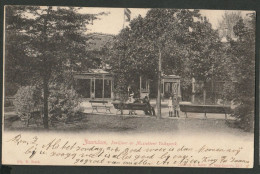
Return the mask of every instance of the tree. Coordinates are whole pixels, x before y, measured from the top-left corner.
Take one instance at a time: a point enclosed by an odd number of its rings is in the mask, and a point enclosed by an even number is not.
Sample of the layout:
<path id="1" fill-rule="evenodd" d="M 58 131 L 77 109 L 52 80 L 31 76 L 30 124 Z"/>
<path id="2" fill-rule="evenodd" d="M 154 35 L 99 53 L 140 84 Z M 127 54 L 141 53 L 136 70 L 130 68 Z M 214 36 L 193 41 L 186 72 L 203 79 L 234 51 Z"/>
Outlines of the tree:
<path id="1" fill-rule="evenodd" d="M 43 90 L 44 116 L 43 120 L 45 128 L 48 128 L 48 107 L 49 85 L 51 83 L 67 82 L 73 71 L 79 70 L 81 61 L 85 59 L 86 51 L 86 40 L 83 36 L 86 29 L 86 25 L 92 20 L 97 18 L 92 15 L 84 14 L 79 13 L 77 8 L 69 7 L 58 7 L 20 6 L 6 6 L 6 59 L 7 60 L 6 65 L 7 69 L 6 74 L 10 74 L 10 76 L 17 76 L 11 72 L 14 68 L 16 73 L 26 74 L 25 80 L 18 79 L 18 81 L 21 85 L 28 84 L 38 84 Z M 13 51 L 17 49 L 17 53 Z"/>
<path id="2" fill-rule="evenodd" d="M 22 16 L 21 11 L 25 8 L 18 6 L 7 6 L 5 10 L 6 10 L 6 15 L 5 13 L 6 18 L 5 39 L 6 39 L 5 46 L 5 95 L 14 95 L 17 91 L 20 86 L 28 85 L 34 80 L 31 75 L 36 73 L 34 70 L 35 61 L 28 56 L 24 50 L 27 50 L 27 45 L 22 43 L 28 42 L 28 38 L 22 31 L 21 27 L 25 22 Z"/>
<path id="3" fill-rule="evenodd" d="M 232 12 L 226 11 L 225 12 L 222 16 L 222 18 L 218 23 L 218 28 L 219 34 L 221 38 L 224 37 L 234 38 L 235 36 L 235 32 L 234 34 L 233 28 L 240 19 L 241 17 L 241 13 L 240 11 L 236 12 Z"/>
<path id="4" fill-rule="evenodd" d="M 213 69 L 217 69 L 219 56 L 218 53 L 221 47 L 220 40 L 216 31 L 213 30 L 208 20 L 200 15 L 199 10 L 158 9 L 151 9 L 144 18 L 140 16 L 130 22 L 129 28 L 124 28 L 116 38 L 113 49 L 111 49 L 111 57 L 110 61 L 113 71 L 121 73 L 122 78 L 129 82 L 136 81 L 136 77 L 142 74 L 147 74 L 152 79 L 157 79 L 158 69 L 158 60 L 159 52 L 161 52 L 162 60 L 162 68 L 164 74 L 174 74 L 182 76 L 182 87 L 186 88 L 191 85 L 190 80 L 193 76 L 200 80 L 206 81 L 208 79 L 212 78 L 213 73 Z M 189 78 L 189 83 L 183 83 L 188 81 Z"/>
<path id="5" fill-rule="evenodd" d="M 226 67 L 230 69 L 229 75 L 229 79 L 235 82 L 233 86 L 231 86 L 233 91 L 232 93 L 227 93 L 227 97 L 231 98 L 239 106 L 235 110 L 233 116 L 237 118 L 238 126 L 242 128 L 247 131 L 253 130 L 254 116 L 255 88 L 255 27 L 256 17 L 255 13 L 250 13 L 252 14 L 248 14 L 249 20 L 245 22 L 242 18 L 237 22 L 233 29 L 235 34 L 238 38 L 237 41 L 230 40 L 230 48 L 227 53 L 231 59 L 230 64 Z"/>

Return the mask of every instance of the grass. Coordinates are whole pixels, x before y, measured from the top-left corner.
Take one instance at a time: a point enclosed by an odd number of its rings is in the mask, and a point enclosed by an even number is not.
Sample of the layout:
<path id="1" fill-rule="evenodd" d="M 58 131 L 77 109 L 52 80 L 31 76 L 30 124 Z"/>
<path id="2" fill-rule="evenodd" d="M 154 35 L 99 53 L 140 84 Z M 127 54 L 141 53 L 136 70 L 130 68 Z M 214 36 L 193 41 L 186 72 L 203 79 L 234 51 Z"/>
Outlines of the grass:
<path id="1" fill-rule="evenodd" d="M 229 134 L 236 135 L 240 136 L 244 134 L 249 134 L 239 129 L 230 127 L 224 119 L 216 119 L 192 118 L 164 118 L 158 119 L 153 116 L 138 116 L 105 114 L 93 114 L 85 113 L 81 120 L 76 120 L 69 123 L 61 122 L 56 123 L 50 127 L 50 130 L 59 131 L 63 132 L 66 131 L 72 132 L 75 131 L 85 132 L 83 131 L 92 132 L 106 132 L 126 134 L 143 134 L 147 132 L 162 133 L 170 133 L 173 135 L 183 135 L 192 133 L 192 134 L 196 133 L 201 134 L 209 133 L 222 134 Z M 5 114 L 5 123 L 4 121 L 5 130 L 43 130 L 43 126 L 37 126 L 35 122 L 37 122 L 32 120 L 32 124 L 27 127 L 20 120 L 18 116 L 14 114 Z M 233 120 L 229 120 L 229 125 L 231 121 Z"/>

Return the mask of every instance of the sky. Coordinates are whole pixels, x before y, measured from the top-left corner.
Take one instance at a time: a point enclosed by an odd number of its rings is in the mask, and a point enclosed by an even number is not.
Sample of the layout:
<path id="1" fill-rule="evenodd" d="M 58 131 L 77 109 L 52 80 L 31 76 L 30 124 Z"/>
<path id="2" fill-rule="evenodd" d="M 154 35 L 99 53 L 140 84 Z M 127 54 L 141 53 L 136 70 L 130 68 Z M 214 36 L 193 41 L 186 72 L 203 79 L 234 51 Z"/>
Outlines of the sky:
<path id="1" fill-rule="evenodd" d="M 115 35 L 118 34 L 123 27 L 124 15 L 124 8 L 83 8 L 81 11 L 82 13 L 95 14 L 102 12 L 107 12 L 110 14 L 106 15 L 100 16 L 99 19 L 93 21 L 93 25 L 89 26 L 88 25 L 89 32 L 88 30 L 89 33 L 94 32 L 102 33 L 113 34 Z M 140 15 L 144 18 L 146 14 L 149 9 L 145 9 L 129 8 L 131 12 L 131 19 L 137 18 L 139 14 Z M 126 22 L 125 25 L 128 25 L 128 22 Z"/>
<path id="2" fill-rule="evenodd" d="M 82 13 L 95 14 L 102 12 L 106 12 L 109 14 L 101 16 L 100 16 L 98 20 L 93 20 L 93 25 L 89 25 L 88 28 L 89 29 L 87 33 L 93 33 L 93 32 L 109 34 L 114 34 L 114 35 L 118 34 L 123 27 L 124 15 L 124 8 L 93 8 L 85 7 L 87 8 L 83 8 L 79 11 Z M 200 10 L 200 13 L 208 18 L 210 23 L 211 23 L 213 28 L 216 29 L 219 21 L 221 20 L 223 15 L 225 11 L 223 10 Z M 146 14 L 149 9 L 139 8 L 129 8 L 131 11 L 131 19 L 133 19 L 140 15 L 144 18 Z M 251 11 L 242 11 L 242 16 L 247 16 L 245 15 Z M 231 12 L 235 12 L 234 10 L 230 10 Z M 128 22 L 126 22 L 125 25 L 128 25 Z"/>

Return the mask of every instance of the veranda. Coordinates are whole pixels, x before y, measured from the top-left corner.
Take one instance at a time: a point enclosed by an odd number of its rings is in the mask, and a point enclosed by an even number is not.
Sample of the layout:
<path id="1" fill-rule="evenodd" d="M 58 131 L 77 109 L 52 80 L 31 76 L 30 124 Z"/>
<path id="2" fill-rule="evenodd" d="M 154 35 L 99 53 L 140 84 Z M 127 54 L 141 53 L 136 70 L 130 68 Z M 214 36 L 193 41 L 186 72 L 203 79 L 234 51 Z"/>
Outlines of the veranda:
<path id="1" fill-rule="evenodd" d="M 85 99 L 108 100 L 115 100 L 116 98 L 114 90 L 114 78 L 113 74 L 107 71 L 100 69 L 93 69 L 86 72 L 81 72 L 73 74 L 76 81 L 76 89 L 79 94 Z M 167 98 L 173 94 L 181 97 L 180 81 L 180 77 L 175 75 L 162 75 L 161 87 L 162 91 L 161 95 L 165 98 Z M 138 95 L 141 99 L 146 96 L 150 97 L 156 95 L 156 84 L 152 81 L 144 76 L 140 76 L 138 82 L 135 82 L 137 87 L 139 87 L 138 91 Z M 128 90 L 128 95 L 130 92 Z"/>

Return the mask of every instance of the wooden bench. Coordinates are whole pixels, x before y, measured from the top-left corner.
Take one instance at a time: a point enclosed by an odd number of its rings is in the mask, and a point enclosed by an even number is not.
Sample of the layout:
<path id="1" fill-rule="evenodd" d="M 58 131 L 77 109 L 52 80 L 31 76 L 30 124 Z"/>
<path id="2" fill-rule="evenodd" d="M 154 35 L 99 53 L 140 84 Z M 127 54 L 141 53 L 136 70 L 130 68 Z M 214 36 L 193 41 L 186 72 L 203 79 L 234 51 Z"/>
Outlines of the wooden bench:
<path id="1" fill-rule="evenodd" d="M 231 112 L 231 108 L 230 106 L 214 105 L 203 105 L 187 104 L 181 104 L 180 102 L 180 110 L 185 113 L 187 119 L 187 112 L 196 113 L 204 113 L 205 118 L 207 118 L 206 114 L 208 113 L 225 114 L 225 119 L 227 119 L 227 114 L 230 114 Z"/>
<path id="2" fill-rule="evenodd" d="M 117 109 L 116 115 L 119 111 L 123 114 L 123 110 L 129 110 L 131 111 L 140 110 L 144 111 L 145 115 L 150 115 L 147 111 L 149 110 L 148 106 L 149 107 L 146 103 L 132 103 L 116 102 L 112 102 L 112 105 L 113 103 L 115 109 Z M 151 109 L 153 113 L 152 115 L 156 115 L 154 114 L 154 110 L 152 107 Z"/>
<path id="3" fill-rule="evenodd" d="M 96 100 L 91 100 L 89 101 L 91 104 L 92 109 L 92 113 L 93 113 L 95 109 L 98 113 L 99 112 L 98 109 L 98 108 L 105 109 L 105 112 L 109 111 L 111 114 L 110 108 L 112 107 L 107 105 L 108 103 L 108 101 Z"/>

